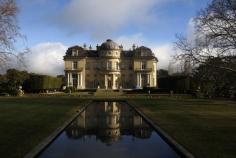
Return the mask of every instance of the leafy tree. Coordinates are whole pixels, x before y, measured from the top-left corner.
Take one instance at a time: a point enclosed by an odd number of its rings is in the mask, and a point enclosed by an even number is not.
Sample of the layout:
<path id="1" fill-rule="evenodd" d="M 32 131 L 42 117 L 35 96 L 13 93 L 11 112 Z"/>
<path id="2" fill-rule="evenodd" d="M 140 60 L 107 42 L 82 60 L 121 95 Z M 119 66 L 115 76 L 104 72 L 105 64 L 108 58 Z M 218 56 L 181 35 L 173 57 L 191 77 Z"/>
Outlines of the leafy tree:
<path id="1" fill-rule="evenodd" d="M 225 63 L 222 60 L 222 58 L 216 58 L 212 59 L 206 60 L 207 64 L 201 64 L 196 70 L 195 68 L 194 77 L 195 81 L 197 82 L 200 87 L 202 92 L 212 97 L 216 96 L 217 97 L 229 97 L 233 95 L 236 91 L 236 82 L 235 77 L 236 79 L 236 74 L 229 72 L 231 71 L 226 71 L 222 69 L 218 69 L 218 71 L 215 71 L 215 68 L 210 65 L 215 64 L 216 64 L 220 66 L 221 65 Z M 234 58 L 235 63 L 236 62 L 236 58 Z"/>
<path id="2" fill-rule="evenodd" d="M 27 71 L 21 71 L 14 69 L 9 69 L 8 71 L 7 69 L 6 77 L 8 81 L 8 84 L 12 85 L 13 87 L 22 86 L 24 81 L 28 78 L 29 78 L 29 75 Z"/>
<path id="3" fill-rule="evenodd" d="M 167 70 L 163 69 L 162 69 L 158 70 L 157 74 L 158 72 L 158 77 L 167 77 L 169 75 Z"/>
<path id="4" fill-rule="evenodd" d="M 12 93 L 10 94 L 15 94 L 16 92 L 19 88 L 19 86 L 22 86 L 25 81 L 25 80 L 29 78 L 29 76 L 28 72 L 24 71 L 19 71 L 15 69 L 9 69 L 6 74 L 1 76 L 0 79 L 0 91 L 5 92 Z"/>

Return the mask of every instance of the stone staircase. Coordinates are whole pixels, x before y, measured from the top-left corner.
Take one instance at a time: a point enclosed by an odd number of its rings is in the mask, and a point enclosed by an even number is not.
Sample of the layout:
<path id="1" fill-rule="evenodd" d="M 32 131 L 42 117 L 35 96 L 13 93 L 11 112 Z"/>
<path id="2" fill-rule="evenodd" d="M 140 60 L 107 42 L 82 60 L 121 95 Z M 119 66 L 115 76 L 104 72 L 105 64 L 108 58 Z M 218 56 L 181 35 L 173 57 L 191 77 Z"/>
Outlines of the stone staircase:
<path id="1" fill-rule="evenodd" d="M 106 89 L 97 89 L 95 93 L 94 92 L 94 96 L 101 97 L 111 97 L 120 96 L 124 93 L 123 92 L 122 90 L 118 90 Z"/>

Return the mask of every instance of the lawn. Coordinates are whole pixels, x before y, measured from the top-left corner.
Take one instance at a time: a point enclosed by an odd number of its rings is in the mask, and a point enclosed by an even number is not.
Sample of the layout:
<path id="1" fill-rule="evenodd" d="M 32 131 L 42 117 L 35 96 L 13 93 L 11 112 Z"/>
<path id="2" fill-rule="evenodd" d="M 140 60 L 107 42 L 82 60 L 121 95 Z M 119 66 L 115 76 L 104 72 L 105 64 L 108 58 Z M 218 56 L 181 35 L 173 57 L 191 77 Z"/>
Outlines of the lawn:
<path id="1" fill-rule="evenodd" d="M 79 109 L 87 101 L 74 97 L 21 97 L 23 98 L 16 97 L 2 98 L 0 100 L 0 158 L 10 158 L 23 157 L 27 153 L 46 137 L 50 135 L 53 131 L 61 125 Z"/>
<path id="2" fill-rule="evenodd" d="M 139 108 L 170 135 L 195 155 L 201 158 L 235 158 L 236 152 L 236 102 L 231 101 L 211 100 L 181 99 L 171 99 L 167 98 L 157 99 L 148 99 L 144 97 L 137 98 L 127 100 L 135 105 Z M 77 97 L 61 96 L 59 97 L 5 97 L 0 98 L 0 157 L 14 158 L 18 157 L 22 157 L 27 153 L 46 137 L 50 135 L 55 129 L 61 125 L 70 117 L 74 114 L 76 110 L 89 101 Z"/>
<path id="3" fill-rule="evenodd" d="M 197 157 L 202 158 L 236 158 L 236 102 L 230 101 L 214 100 L 178 99 L 136 99 L 134 100 L 128 100 L 132 103 L 135 103 L 137 107 L 143 111 L 150 118 L 165 131 L 191 152 Z"/>

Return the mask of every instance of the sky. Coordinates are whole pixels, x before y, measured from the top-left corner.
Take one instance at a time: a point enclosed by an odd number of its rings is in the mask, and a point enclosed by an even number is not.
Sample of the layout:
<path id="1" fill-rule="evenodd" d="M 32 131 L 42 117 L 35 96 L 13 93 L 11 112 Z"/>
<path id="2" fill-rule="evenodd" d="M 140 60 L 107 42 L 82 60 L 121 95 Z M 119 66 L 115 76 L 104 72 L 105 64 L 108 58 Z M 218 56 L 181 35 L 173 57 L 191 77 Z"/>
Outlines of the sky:
<path id="1" fill-rule="evenodd" d="M 143 45 L 151 48 L 159 60 L 158 69 L 167 69 L 171 57 L 174 53 L 173 44 L 176 40 L 176 34 L 182 34 L 188 36 L 193 36 L 193 19 L 199 10 L 204 9 L 211 0 L 16 0 L 20 10 L 18 17 L 18 22 L 21 29 L 21 33 L 25 35 L 26 39 L 17 42 L 16 47 L 19 51 L 29 47 L 31 51 L 25 58 L 28 71 L 42 74 L 55 75 L 63 74 L 63 56 L 68 47 L 76 45 L 83 45 L 85 42 L 87 46 L 91 45 L 94 49 L 99 43 L 99 45 L 107 39 L 111 39 L 119 44 L 122 44 L 127 50 L 134 44 L 139 46 Z"/>

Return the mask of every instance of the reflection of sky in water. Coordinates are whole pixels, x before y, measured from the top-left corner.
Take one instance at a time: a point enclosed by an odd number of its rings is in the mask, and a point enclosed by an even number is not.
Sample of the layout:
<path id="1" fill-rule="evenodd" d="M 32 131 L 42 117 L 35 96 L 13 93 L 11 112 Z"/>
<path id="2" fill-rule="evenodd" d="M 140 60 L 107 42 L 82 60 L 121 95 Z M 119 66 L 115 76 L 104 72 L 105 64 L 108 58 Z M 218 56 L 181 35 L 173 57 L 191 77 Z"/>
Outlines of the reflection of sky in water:
<path id="1" fill-rule="evenodd" d="M 99 102 L 90 106 L 70 125 L 67 128 L 39 157 L 46 158 L 65 158 L 63 157 L 74 158 L 80 157 L 82 158 L 95 157 L 124 158 L 126 157 L 131 158 L 150 158 L 154 157 L 173 158 L 178 157 L 177 155 L 143 119 L 127 105 L 123 103 L 109 102 Z"/>

